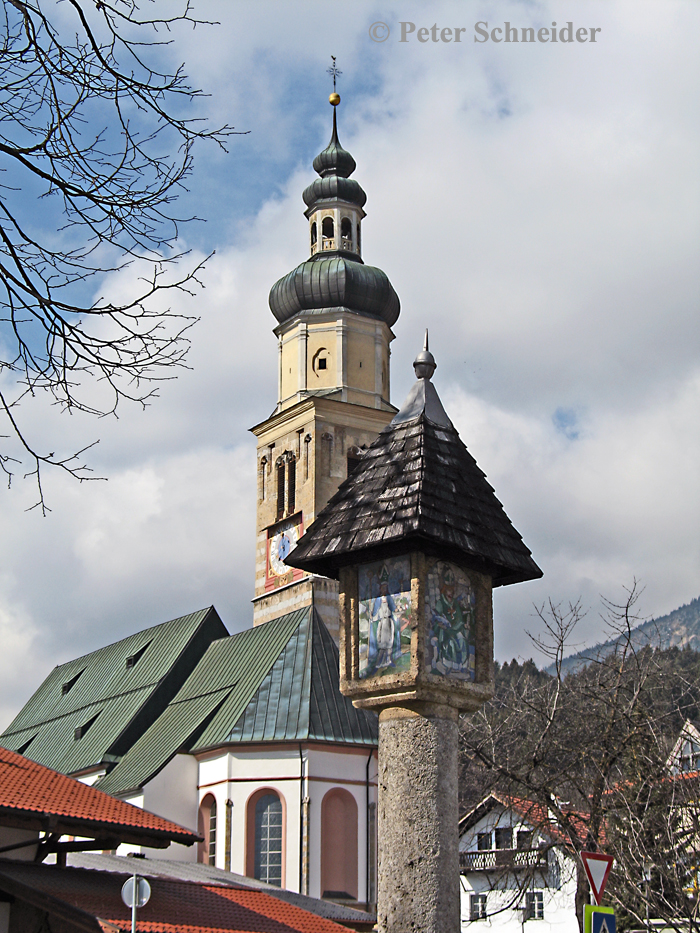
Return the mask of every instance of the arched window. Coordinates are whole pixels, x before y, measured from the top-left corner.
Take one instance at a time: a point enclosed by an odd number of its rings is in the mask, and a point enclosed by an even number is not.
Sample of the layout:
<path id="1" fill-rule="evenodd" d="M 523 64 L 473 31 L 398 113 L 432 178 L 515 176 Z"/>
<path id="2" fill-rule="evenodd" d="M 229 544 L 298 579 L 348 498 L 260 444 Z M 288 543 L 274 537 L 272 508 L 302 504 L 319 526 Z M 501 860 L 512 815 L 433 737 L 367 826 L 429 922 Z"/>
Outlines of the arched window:
<path id="1" fill-rule="evenodd" d="M 312 248 L 317 242 L 317 225 L 315 221 L 311 225 L 311 242 Z"/>
<path id="2" fill-rule="evenodd" d="M 357 899 L 358 893 L 358 808 L 354 797 L 346 789 L 334 788 L 325 795 L 322 802 L 321 825 L 321 883 L 322 897 L 333 899 Z"/>
<path id="3" fill-rule="evenodd" d="M 280 458 L 277 464 L 277 521 L 284 517 L 285 509 L 285 462 Z"/>
<path id="4" fill-rule="evenodd" d="M 333 239 L 334 235 L 334 220 L 330 217 L 325 217 L 322 222 L 322 233 L 323 239 Z"/>
<path id="5" fill-rule="evenodd" d="M 199 835 L 204 837 L 204 842 L 199 844 L 198 861 L 214 866 L 216 862 L 216 847 L 217 809 L 216 800 L 213 795 L 209 794 L 203 798 L 199 808 L 198 829 Z"/>
<path id="6" fill-rule="evenodd" d="M 358 252 L 359 252 L 361 247 L 360 232 L 360 225 L 358 222 L 356 230 L 356 244 Z"/>
<path id="7" fill-rule="evenodd" d="M 284 812 L 283 803 L 279 795 L 271 789 L 263 789 L 254 794 L 249 800 L 247 818 L 248 827 L 247 840 L 247 874 L 259 880 L 281 887 L 283 883 L 283 862 Z"/>
<path id="8" fill-rule="evenodd" d="M 341 221 L 341 238 L 351 240 L 352 236 L 352 225 L 350 219 L 344 216 Z"/>
<path id="9" fill-rule="evenodd" d="M 295 511 L 296 503 L 296 459 L 289 459 L 287 466 L 287 509 L 290 514 Z"/>

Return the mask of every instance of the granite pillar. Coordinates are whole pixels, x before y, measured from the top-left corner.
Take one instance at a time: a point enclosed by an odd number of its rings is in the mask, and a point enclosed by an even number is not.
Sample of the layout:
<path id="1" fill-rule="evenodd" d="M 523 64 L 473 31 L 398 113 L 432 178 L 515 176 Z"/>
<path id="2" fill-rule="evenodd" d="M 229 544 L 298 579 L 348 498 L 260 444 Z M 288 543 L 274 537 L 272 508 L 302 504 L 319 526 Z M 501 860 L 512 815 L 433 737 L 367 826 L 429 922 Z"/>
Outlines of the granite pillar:
<path id="1" fill-rule="evenodd" d="M 425 703 L 402 707 L 389 707 L 382 710 L 379 719 L 378 852 L 378 930 L 382 933 L 460 933 L 460 911 L 458 837 L 458 711 L 452 707 Z"/>

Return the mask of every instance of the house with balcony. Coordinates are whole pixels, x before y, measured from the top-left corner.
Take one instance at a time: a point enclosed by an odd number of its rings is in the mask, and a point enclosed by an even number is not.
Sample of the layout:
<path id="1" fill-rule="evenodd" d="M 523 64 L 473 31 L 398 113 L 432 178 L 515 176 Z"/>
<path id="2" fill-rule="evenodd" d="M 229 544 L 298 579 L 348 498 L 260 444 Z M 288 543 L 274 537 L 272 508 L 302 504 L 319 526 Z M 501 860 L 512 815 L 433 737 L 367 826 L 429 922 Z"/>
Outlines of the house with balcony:
<path id="1" fill-rule="evenodd" d="M 460 820 L 459 841 L 461 904 L 461 928 L 476 933 L 488 930 L 518 930 L 524 933 L 578 933 L 575 905 L 577 866 L 574 855 L 567 847 L 554 822 L 544 814 L 541 807 L 528 800 L 492 793 Z"/>

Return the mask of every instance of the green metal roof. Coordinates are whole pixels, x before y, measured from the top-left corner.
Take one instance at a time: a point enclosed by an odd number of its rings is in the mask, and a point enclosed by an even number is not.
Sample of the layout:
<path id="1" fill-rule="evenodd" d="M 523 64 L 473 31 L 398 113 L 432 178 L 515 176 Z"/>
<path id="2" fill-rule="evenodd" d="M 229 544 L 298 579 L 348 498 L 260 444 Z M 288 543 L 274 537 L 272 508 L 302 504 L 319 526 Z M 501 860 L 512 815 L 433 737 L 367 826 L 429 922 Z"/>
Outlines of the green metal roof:
<path id="1" fill-rule="evenodd" d="M 213 640 L 228 634 L 214 608 L 210 607 L 140 632 L 54 669 L 0 738 L 0 745 L 15 751 L 20 749 L 31 759 L 66 774 L 118 760 L 161 714 Z M 83 728 L 83 737 L 75 738 L 77 728 Z"/>
<path id="2" fill-rule="evenodd" d="M 189 678 L 158 720 L 140 738 L 118 765 L 96 785 L 111 794 L 123 794 L 147 783 L 180 750 L 195 752 L 239 742 L 318 741 L 375 746 L 378 740 L 376 715 L 357 709 L 339 692 L 338 650 L 315 610 L 309 607 L 212 643 Z"/>

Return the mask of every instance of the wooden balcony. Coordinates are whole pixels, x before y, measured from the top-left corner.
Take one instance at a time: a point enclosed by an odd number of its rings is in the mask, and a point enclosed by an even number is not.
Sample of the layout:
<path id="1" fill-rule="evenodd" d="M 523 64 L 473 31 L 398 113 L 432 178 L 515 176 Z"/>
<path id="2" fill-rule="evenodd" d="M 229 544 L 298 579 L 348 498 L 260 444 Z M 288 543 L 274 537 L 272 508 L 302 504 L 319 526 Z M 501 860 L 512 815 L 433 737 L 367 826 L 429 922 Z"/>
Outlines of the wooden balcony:
<path id="1" fill-rule="evenodd" d="M 548 866 L 546 850 L 538 849 L 525 850 L 513 849 L 498 849 L 459 853 L 460 872 L 517 871 L 525 869 L 535 869 L 546 870 Z"/>

